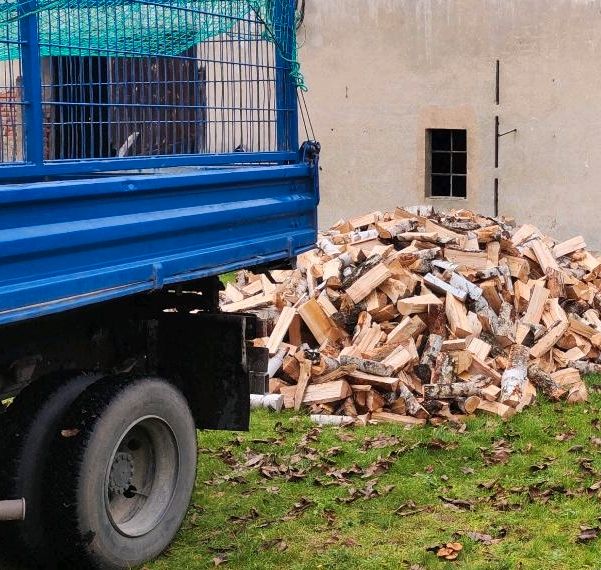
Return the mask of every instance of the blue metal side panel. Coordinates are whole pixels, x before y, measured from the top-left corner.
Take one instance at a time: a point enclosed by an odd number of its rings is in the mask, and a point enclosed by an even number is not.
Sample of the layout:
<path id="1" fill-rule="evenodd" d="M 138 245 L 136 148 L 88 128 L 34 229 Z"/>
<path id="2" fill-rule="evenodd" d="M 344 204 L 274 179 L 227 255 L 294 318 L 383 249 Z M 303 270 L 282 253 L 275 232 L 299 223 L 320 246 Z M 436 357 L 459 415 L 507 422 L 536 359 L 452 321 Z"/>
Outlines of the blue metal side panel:
<path id="1" fill-rule="evenodd" d="M 316 211 L 318 196 L 316 167 L 303 164 L 285 166 L 255 167 L 205 171 L 190 174 L 157 176 L 128 176 L 86 180 L 0 186 L 0 325 L 135 293 L 160 288 L 164 285 L 218 274 L 235 269 L 288 258 L 308 249 L 315 243 L 317 228 Z"/>

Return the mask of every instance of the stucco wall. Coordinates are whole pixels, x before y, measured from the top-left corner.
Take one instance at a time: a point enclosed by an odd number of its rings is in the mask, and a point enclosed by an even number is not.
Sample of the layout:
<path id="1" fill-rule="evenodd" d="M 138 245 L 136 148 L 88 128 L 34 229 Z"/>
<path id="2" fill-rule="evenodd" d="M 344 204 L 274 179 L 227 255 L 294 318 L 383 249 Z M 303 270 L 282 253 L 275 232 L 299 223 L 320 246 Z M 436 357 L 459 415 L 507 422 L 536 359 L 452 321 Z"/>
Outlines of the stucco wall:
<path id="1" fill-rule="evenodd" d="M 494 178 L 499 177 L 499 212 L 517 217 L 521 221 L 533 221 L 562 239 L 581 232 L 593 247 L 601 248 L 598 228 L 601 176 L 601 1 L 577 0 L 307 0 L 305 23 L 299 34 L 303 67 L 310 90 L 307 98 L 317 135 L 322 144 L 322 187 L 321 226 L 326 226 L 338 218 L 376 209 L 387 209 L 400 204 L 435 203 L 441 206 L 470 207 L 492 215 L 494 202 Z M 425 130 L 429 128 L 466 128 L 468 132 L 468 199 L 451 200 L 425 199 Z M 499 115 L 502 132 L 517 128 L 518 132 L 500 139 L 500 168 L 494 169 L 495 115 Z M 495 60 L 500 60 L 500 105 L 495 104 Z"/>

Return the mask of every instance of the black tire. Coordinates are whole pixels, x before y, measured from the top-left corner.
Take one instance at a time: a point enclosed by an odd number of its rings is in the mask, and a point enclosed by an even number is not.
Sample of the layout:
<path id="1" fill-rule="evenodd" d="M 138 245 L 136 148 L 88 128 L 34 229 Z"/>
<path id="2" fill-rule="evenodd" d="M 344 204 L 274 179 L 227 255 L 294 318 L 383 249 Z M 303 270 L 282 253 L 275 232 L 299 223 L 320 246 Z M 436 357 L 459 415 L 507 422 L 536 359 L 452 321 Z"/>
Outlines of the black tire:
<path id="1" fill-rule="evenodd" d="M 159 555 L 169 544 L 179 529 L 186 513 L 195 482 L 197 451 L 195 424 L 185 398 L 177 388 L 160 378 L 138 378 L 108 377 L 94 384 L 76 400 L 63 422 L 63 435 L 56 440 L 52 450 L 53 458 L 48 471 L 53 491 L 47 504 L 47 512 L 53 521 L 52 525 L 60 568 L 116 570 L 137 566 Z"/>
<path id="2" fill-rule="evenodd" d="M 1 416 L 0 456 L 3 462 L 0 471 L 0 499 L 26 498 L 27 520 L 0 526 L 0 549 L 14 558 L 26 558 L 30 562 L 45 566 L 48 560 L 45 526 L 42 513 L 44 495 L 48 490 L 43 476 L 49 456 L 49 447 L 66 412 L 77 397 L 97 379 L 99 375 L 86 375 L 79 372 L 62 372 L 38 380 L 25 388 Z"/>

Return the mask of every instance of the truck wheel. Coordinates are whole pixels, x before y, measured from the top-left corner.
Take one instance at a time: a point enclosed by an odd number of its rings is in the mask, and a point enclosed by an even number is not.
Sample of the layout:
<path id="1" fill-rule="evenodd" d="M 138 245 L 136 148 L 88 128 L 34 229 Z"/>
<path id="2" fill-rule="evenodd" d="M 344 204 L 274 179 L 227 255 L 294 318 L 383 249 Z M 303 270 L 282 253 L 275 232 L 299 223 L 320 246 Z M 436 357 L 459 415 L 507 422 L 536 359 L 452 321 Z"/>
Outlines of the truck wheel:
<path id="1" fill-rule="evenodd" d="M 53 447 L 53 460 L 48 473 L 53 483 L 53 492 L 47 504 L 59 548 L 58 559 L 64 567 L 110 569 L 131 568 L 157 556 L 170 544 L 185 516 L 195 481 L 197 452 L 195 424 L 186 400 L 179 390 L 164 380 L 157 378 L 138 378 L 108 377 L 93 385 L 76 400 L 63 421 L 62 430 Z"/>
<path id="2" fill-rule="evenodd" d="M 46 561 L 47 552 L 42 511 L 43 497 L 47 489 L 43 476 L 49 453 L 49 447 L 62 418 L 75 399 L 100 376 L 92 374 L 88 375 L 77 372 L 68 373 L 62 372 L 40 379 L 26 387 L 2 415 L 2 430 L 0 440 L 0 455 L 2 462 L 0 473 L 0 498 L 4 499 L 25 497 L 26 501 L 26 520 L 3 525 L 0 536 L 1 550 L 11 552 L 18 557 L 24 552 L 30 558 Z"/>

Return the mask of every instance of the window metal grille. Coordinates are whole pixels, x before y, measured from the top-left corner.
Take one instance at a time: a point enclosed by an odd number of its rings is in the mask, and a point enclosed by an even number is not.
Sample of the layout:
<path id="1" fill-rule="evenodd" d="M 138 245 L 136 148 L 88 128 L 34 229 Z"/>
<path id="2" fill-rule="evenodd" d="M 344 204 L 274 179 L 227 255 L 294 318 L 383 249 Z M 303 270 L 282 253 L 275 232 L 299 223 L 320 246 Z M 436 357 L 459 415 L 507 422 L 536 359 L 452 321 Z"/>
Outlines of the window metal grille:
<path id="1" fill-rule="evenodd" d="M 467 194 L 467 130 L 439 129 L 430 129 L 428 133 L 429 157 L 429 180 L 430 184 L 429 193 L 430 197 L 452 197 L 465 198 Z"/>

